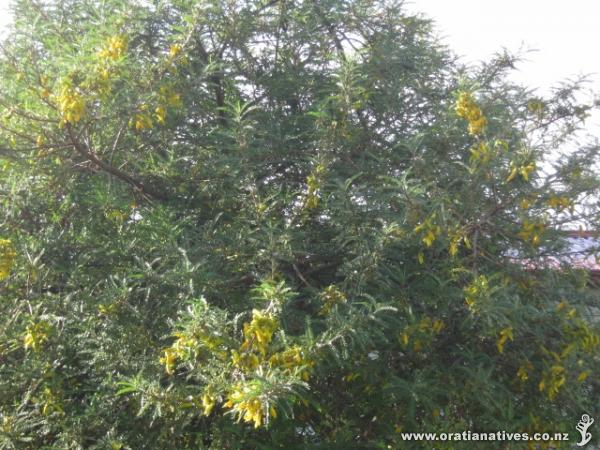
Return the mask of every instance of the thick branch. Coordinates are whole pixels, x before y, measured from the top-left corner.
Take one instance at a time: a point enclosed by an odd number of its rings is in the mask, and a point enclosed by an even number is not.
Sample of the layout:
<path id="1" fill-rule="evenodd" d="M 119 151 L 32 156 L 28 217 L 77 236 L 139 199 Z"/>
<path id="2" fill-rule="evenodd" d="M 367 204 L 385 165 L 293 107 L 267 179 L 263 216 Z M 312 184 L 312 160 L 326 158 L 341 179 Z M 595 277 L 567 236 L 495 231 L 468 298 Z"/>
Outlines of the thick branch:
<path id="1" fill-rule="evenodd" d="M 71 142 L 76 151 L 83 156 L 87 157 L 91 161 L 106 172 L 123 181 L 133 186 L 142 193 L 155 199 L 164 201 L 169 198 L 166 194 L 146 185 L 119 169 L 103 161 L 93 152 L 89 150 L 83 145 L 79 141 L 74 134 L 71 126 L 67 123 L 66 128 Z"/>

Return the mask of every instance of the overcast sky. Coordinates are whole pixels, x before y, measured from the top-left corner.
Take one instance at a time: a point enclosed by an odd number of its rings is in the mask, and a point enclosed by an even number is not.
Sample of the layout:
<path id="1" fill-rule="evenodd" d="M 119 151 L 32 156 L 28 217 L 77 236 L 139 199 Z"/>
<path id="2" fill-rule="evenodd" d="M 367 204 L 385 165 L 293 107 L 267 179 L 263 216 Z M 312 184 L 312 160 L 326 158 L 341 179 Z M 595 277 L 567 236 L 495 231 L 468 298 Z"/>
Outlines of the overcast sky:
<path id="1" fill-rule="evenodd" d="M 448 46 L 466 62 L 473 63 L 490 58 L 494 53 L 506 48 L 513 53 L 521 48 L 535 50 L 524 55 L 526 60 L 518 66 L 519 71 L 513 74 L 513 79 L 530 87 L 538 87 L 541 94 L 547 93 L 552 86 L 565 79 L 575 78 L 579 75 L 588 75 L 591 81 L 589 89 L 600 93 L 600 2 L 593 0 L 506 0 L 489 2 L 480 0 L 405 0 L 408 11 L 422 13 L 435 21 L 437 33 Z M 588 122 L 587 131 L 600 136 L 600 114 L 595 114 Z"/>
<path id="2" fill-rule="evenodd" d="M 480 0 L 405 0 L 408 11 L 421 13 L 435 20 L 437 33 L 448 46 L 466 62 L 475 62 L 486 59 L 503 48 L 516 52 L 521 48 L 535 50 L 525 55 L 527 61 L 520 64 L 518 72 L 513 75 L 515 80 L 532 87 L 538 87 L 543 94 L 560 80 L 583 74 L 591 76 L 590 89 L 600 93 L 600 53 L 598 49 L 600 42 L 600 2 L 593 0 L 506 0 L 489 2 Z M 0 0 L 0 28 L 9 20 L 6 8 L 9 0 Z M 600 135 L 600 114 L 596 114 L 589 122 L 588 130 Z"/>

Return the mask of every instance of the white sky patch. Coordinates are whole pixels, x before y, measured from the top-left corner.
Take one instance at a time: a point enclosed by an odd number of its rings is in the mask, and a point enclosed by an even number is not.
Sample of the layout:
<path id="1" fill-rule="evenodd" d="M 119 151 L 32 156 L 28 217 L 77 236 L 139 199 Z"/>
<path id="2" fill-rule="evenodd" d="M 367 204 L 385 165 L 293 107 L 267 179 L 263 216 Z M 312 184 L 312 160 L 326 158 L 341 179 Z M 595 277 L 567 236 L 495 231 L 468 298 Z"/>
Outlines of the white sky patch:
<path id="1" fill-rule="evenodd" d="M 410 13 L 420 13 L 434 20 L 436 33 L 446 45 L 466 63 L 476 63 L 483 60 L 488 60 L 496 53 L 505 48 L 514 53 L 520 50 L 535 50 L 524 55 L 525 60 L 519 64 L 511 79 L 530 88 L 537 88 L 541 95 L 546 94 L 562 80 L 575 79 L 580 75 L 588 75 L 591 82 L 587 87 L 596 93 L 600 93 L 600 58 L 597 53 L 600 40 L 600 2 L 588 0 L 504 0 L 500 2 L 486 2 L 479 0 L 407 0 L 405 6 Z M 600 137 L 600 114 L 596 113 L 586 121 L 586 131 Z"/>

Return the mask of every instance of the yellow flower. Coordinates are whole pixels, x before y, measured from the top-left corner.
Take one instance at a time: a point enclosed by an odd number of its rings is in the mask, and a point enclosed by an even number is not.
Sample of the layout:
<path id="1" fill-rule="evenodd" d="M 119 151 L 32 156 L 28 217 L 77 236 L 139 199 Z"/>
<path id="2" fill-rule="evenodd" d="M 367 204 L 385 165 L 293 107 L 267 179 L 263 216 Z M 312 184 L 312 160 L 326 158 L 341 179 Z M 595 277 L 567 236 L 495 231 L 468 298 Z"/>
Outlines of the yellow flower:
<path id="1" fill-rule="evenodd" d="M 407 332 L 403 332 L 401 336 L 401 341 L 404 347 L 407 347 L 409 342 L 410 337 L 408 333 Z"/>
<path id="2" fill-rule="evenodd" d="M 526 165 L 522 165 L 518 166 L 515 162 L 511 162 L 510 166 L 511 170 L 508 177 L 507 176 L 506 182 L 508 183 L 512 181 L 520 174 L 524 181 L 528 181 L 530 175 L 536 168 L 535 162 L 530 163 Z"/>
<path id="3" fill-rule="evenodd" d="M 284 370 L 288 374 L 292 373 L 294 369 L 301 368 L 300 375 L 304 381 L 308 381 L 310 374 L 310 367 L 314 365 L 314 362 L 310 361 L 303 353 L 302 348 L 298 346 L 294 346 L 287 349 L 282 352 L 276 353 L 269 358 L 269 365 L 272 367 L 277 367 Z"/>
<path id="4" fill-rule="evenodd" d="M 545 230 L 545 225 L 541 223 L 532 223 L 527 220 L 525 220 L 523 224 L 523 229 L 516 235 L 523 240 L 530 242 L 532 245 L 537 246 L 540 244 L 540 239 Z"/>
<path id="5" fill-rule="evenodd" d="M 260 362 L 256 354 L 252 353 L 245 352 L 239 353 L 235 350 L 231 350 L 231 356 L 232 364 L 236 367 L 241 369 L 245 372 L 251 371 L 255 369 L 259 366 Z"/>
<path id="6" fill-rule="evenodd" d="M 11 241 L 6 239 L 0 239 L 0 280 L 4 280 L 9 276 L 16 256 L 16 252 L 13 246 Z"/>
<path id="7" fill-rule="evenodd" d="M 77 123 L 82 119 L 85 113 L 85 102 L 83 97 L 75 90 L 69 86 L 65 86 L 61 91 L 57 99 L 58 101 L 58 107 L 62 117 L 62 123 Z"/>
<path id="8" fill-rule="evenodd" d="M 177 359 L 177 354 L 174 349 L 169 347 L 163 350 L 163 355 L 160 359 L 159 362 L 164 365 L 166 370 L 167 374 L 172 375 L 174 371 L 176 365 Z"/>
<path id="9" fill-rule="evenodd" d="M 548 206 L 559 211 L 568 208 L 572 204 L 571 200 L 567 197 L 563 196 L 557 196 L 553 195 L 547 202 Z"/>
<path id="10" fill-rule="evenodd" d="M 259 397 L 246 384 L 238 384 L 228 396 L 228 400 L 223 406 L 229 408 L 236 412 L 239 419 L 249 423 L 253 423 L 255 428 L 259 427 L 270 417 L 276 417 L 276 411 L 274 407 L 263 403 Z"/>
<path id="11" fill-rule="evenodd" d="M 517 372 L 517 375 L 522 382 L 524 382 L 528 380 L 529 376 L 527 369 L 525 366 L 520 366 Z"/>
<path id="12" fill-rule="evenodd" d="M 463 289 L 465 296 L 465 301 L 470 311 L 474 313 L 478 311 L 480 302 L 488 298 L 490 294 L 490 290 L 487 278 L 483 274 L 474 280 L 467 286 Z"/>
<path id="13" fill-rule="evenodd" d="M 273 315 L 256 310 L 252 310 L 253 317 L 251 323 L 245 323 L 243 332 L 244 334 L 245 340 L 242 346 L 243 350 L 250 348 L 256 348 L 264 355 L 275 331 L 278 327 L 277 319 Z"/>
<path id="14" fill-rule="evenodd" d="M 178 56 L 181 52 L 182 48 L 181 49 L 181 45 L 177 44 L 172 44 L 169 50 L 169 54 L 170 58 L 174 58 Z"/>
<path id="15" fill-rule="evenodd" d="M 162 86 L 159 90 L 158 98 L 160 105 L 164 106 L 179 107 L 182 105 L 181 95 L 173 90 L 170 86 Z"/>
<path id="16" fill-rule="evenodd" d="M 470 135 L 477 135 L 482 133 L 487 124 L 487 120 L 483 115 L 481 110 L 474 100 L 471 93 L 463 91 L 459 93 L 458 99 L 455 107 L 455 111 L 458 116 L 468 121 L 468 130 Z"/>
<path id="17" fill-rule="evenodd" d="M 153 123 L 151 117 L 148 115 L 144 113 L 140 113 L 135 115 L 134 125 L 137 131 L 138 130 L 150 129 L 153 127 Z"/>
<path id="18" fill-rule="evenodd" d="M 547 391 L 547 395 L 550 400 L 554 400 L 560 389 L 564 385 L 566 381 L 565 368 L 558 365 L 554 365 L 548 370 L 544 372 L 542 379 L 538 386 L 540 392 Z"/>
<path id="19" fill-rule="evenodd" d="M 158 106 L 155 110 L 155 114 L 157 122 L 163 124 L 165 123 L 166 115 L 166 111 L 164 107 L 160 106 Z"/>
<path id="20" fill-rule="evenodd" d="M 422 232 L 423 234 L 422 240 L 427 247 L 432 247 L 433 243 L 441 233 L 441 227 L 433 223 L 433 219 L 435 218 L 435 214 L 430 215 L 424 222 L 418 225 L 413 230 L 418 233 Z"/>
<path id="21" fill-rule="evenodd" d="M 320 311 L 320 315 L 325 315 L 329 313 L 334 307 L 336 305 L 344 303 L 347 301 L 346 295 L 336 287 L 332 285 L 324 289 L 320 296 L 323 303 L 323 305 Z"/>
<path id="22" fill-rule="evenodd" d="M 526 210 L 530 208 L 532 204 L 532 201 L 528 199 L 523 199 L 520 203 L 520 205 L 519 205 L 521 209 Z"/>
<path id="23" fill-rule="evenodd" d="M 442 321 L 438 319 L 433 322 L 432 327 L 433 331 L 439 334 L 444 327 L 445 326 L 443 321 Z"/>
<path id="24" fill-rule="evenodd" d="M 210 415 L 216 403 L 216 398 L 212 396 L 212 395 L 208 393 L 204 393 L 201 398 L 201 402 L 203 407 L 203 415 L 208 416 Z"/>
<path id="25" fill-rule="evenodd" d="M 500 331 L 500 335 L 496 343 L 497 348 L 498 352 L 502 354 L 504 349 L 504 346 L 507 340 L 513 341 L 513 332 L 512 327 L 508 326 Z"/>
<path id="26" fill-rule="evenodd" d="M 577 380 L 581 383 L 582 383 L 588 378 L 589 374 L 589 372 L 587 371 L 582 371 L 577 378 Z"/>
<path id="27" fill-rule="evenodd" d="M 471 154 L 470 161 L 472 165 L 483 164 L 488 163 L 491 159 L 492 154 L 491 154 L 489 146 L 485 141 L 481 141 L 477 146 L 471 148 L 470 152 Z"/>
<path id="28" fill-rule="evenodd" d="M 49 387 L 45 387 L 42 394 L 42 398 L 40 402 L 41 406 L 41 412 L 45 417 L 53 413 L 64 414 L 64 410 L 63 409 L 59 398 Z"/>
<path id="29" fill-rule="evenodd" d="M 33 322 L 27 326 L 23 341 L 25 350 L 30 349 L 37 353 L 41 348 L 48 340 L 49 335 L 50 331 L 50 324 L 44 320 L 39 322 Z"/>
<path id="30" fill-rule="evenodd" d="M 104 47 L 99 51 L 98 55 L 100 58 L 107 59 L 116 60 L 121 58 L 124 54 L 126 50 L 127 46 L 126 39 L 122 36 L 114 36 L 109 38 Z"/>

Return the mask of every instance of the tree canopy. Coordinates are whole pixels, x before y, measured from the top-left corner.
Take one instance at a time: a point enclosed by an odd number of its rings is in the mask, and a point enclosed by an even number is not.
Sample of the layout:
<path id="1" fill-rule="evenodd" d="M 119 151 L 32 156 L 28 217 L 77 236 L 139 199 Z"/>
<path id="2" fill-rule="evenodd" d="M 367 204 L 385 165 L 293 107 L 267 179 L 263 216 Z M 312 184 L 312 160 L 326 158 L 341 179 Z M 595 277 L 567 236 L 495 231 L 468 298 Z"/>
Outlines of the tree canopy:
<path id="1" fill-rule="evenodd" d="M 508 80 L 519 59 L 505 53 L 476 67 L 466 67 L 433 35 L 430 20 L 405 13 L 402 2 L 391 0 L 149 0 L 19 0 L 13 3 L 14 21 L 0 55 L 0 448 L 62 449 L 423 448 L 424 442 L 403 442 L 402 432 L 571 432 L 583 413 L 598 417 L 599 328 L 588 316 L 599 295 L 587 273 L 564 264 L 558 271 L 546 258 L 567 251 L 563 228 L 599 229 L 598 142 L 574 140 L 594 104 L 578 101 L 581 81 L 563 83 L 546 97 Z M 523 443 L 491 442 L 461 446 L 449 441 L 435 448 L 522 448 Z"/>

